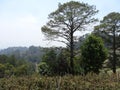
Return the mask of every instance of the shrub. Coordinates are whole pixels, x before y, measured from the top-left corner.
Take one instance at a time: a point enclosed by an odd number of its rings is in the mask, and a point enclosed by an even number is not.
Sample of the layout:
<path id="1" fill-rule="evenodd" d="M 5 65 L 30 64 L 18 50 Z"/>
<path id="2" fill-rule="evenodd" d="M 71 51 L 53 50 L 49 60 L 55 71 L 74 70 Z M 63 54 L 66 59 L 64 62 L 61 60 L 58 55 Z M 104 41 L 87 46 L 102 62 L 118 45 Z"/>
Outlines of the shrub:
<path id="1" fill-rule="evenodd" d="M 102 39 L 99 37 L 93 36 L 95 35 L 90 35 L 85 41 L 82 46 L 81 49 L 82 62 L 82 66 L 84 69 L 85 74 L 89 72 L 99 73 L 99 69 L 103 68 L 102 67 L 103 62 L 104 62 L 107 57 L 107 51 L 105 47 L 104 46 Z"/>

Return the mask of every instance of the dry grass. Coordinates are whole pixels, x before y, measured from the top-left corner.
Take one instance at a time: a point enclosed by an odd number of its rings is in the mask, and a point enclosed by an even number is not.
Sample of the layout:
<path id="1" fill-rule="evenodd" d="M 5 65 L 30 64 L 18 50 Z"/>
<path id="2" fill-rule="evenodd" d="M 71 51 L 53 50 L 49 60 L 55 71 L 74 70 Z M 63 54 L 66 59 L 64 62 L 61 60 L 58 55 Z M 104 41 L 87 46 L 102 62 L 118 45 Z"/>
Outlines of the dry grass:
<path id="1" fill-rule="evenodd" d="M 62 77 L 58 76 L 52 77 L 43 76 L 35 75 L 22 77 L 18 77 L 4 78 L 0 79 L 0 90 L 120 90 L 120 75 L 119 73 L 115 74 L 110 74 L 112 75 L 106 74 L 102 74 L 98 75 L 90 73 L 91 74 L 89 74 L 85 76 L 77 76 L 67 75 Z"/>

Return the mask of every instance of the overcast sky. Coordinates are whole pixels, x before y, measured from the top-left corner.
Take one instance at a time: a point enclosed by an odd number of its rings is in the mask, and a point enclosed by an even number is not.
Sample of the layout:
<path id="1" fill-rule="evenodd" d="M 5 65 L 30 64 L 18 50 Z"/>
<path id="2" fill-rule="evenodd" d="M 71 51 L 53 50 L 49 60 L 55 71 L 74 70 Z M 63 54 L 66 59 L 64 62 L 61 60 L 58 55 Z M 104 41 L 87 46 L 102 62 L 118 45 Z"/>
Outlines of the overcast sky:
<path id="1" fill-rule="evenodd" d="M 57 9 L 58 3 L 64 3 L 69 1 L 71 0 L 0 0 L 0 49 L 1 49 L 14 46 L 27 46 L 27 47 L 32 45 L 39 46 L 56 46 L 61 45 L 62 47 L 62 44 L 56 43 L 50 43 L 44 39 L 44 35 L 42 35 L 41 30 L 41 26 L 43 26 L 48 20 L 47 18 L 49 13 L 50 13 Z M 100 19 L 106 15 L 111 12 L 120 12 L 120 0 L 75 0 L 78 1 L 87 3 L 91 5 L 96 5 L 96 7 L 99 11 L 98 15 L 96 16 Z"/>

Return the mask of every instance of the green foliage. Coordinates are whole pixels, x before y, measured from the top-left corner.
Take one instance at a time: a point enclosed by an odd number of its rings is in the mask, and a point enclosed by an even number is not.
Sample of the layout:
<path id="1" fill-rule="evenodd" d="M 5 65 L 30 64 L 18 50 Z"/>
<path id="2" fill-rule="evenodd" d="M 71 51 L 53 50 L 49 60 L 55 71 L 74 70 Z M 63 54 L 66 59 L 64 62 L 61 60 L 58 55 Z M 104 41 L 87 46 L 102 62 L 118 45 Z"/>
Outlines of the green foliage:
<path id="1" fill-rule="evenodd" d="M 74 66 L 75 75 L 80 75 L 84 74 L 84 69 L 82 67 L 81 62 L 81 58 L 80 54 L 76 56 L 75 55 L 74 62 L 75 68 Z"/>
<path id="2" fill-rule="evenodd" d="M 9 56 L 1 55 L 0 56 L 0 78 L 6 77 L 10 77 L 14 75 L 16 76 L 27 75 L 33 74 L 35 71 L 35 67 L 33 63 L 30 63 L 24 60 L 17 60 L 13 55 L 8 57 Z"/>
<path id="3" fill-rule="evenodd" d="M 5 64 L 7 61 L 8 57 L 5 55 L 0 55 L 0 63 Z"/>
<path id="4" fill-rule="evenodd" d="M 54 75 L 63 75 L 69 72 L 69 68 L 68 61 L 67 62 L 68 57 L 66 55 L 65 57 L 65 52 L 64 52 L 61 50 L 56 50 L 52 48 L 53 49 L 48 50 L 44 56 L 43 54 L 42 62 L 40 62 L 39 67 L 39 71 L 43 76 L 43 74 Z"/>
<path id="5" fill-rule="evenodd" d="M 5 65 L 1 64 L 0 65 L 0 78 L 4 77 L 5 71 Z"/>
<path id="6" fill-rule="evenodd" d="M 54 49 L 52 48 L 45 53 L 47 54 L 44 54 L 42 58 L 42 62 L 40 62 L 39 67 L 38 71 L 39 69 L 40 71 L 39 70 L 40 74 L 45 75 L 43 74 L 50 75 L 54 74 L 55 70 L 56 60 L 56 53 Z"/>
<path id="7" fill-rule="evenodd" d="M 69 69 L 68 56 L 66 56 L 66 51 L 61 49 L 59 53 L 57 54 L 56 63 L 56 67 L 55 65 L 56 70 L 56 74 L 57 73 L 60 75 L 64 75 L 68 73 L 69 73 Z"/>
<path id="8" fill-rule="evenodd" d="M 14 70 L 15 68 L 12 64 L 8 63 L 6 63 L 5 66 L 5 77 L 9 77 L 13 75 L 14 74 Z"/>
<path id="9" fill-rule="evenodd" d="M 15 67 L 17 63 L 17 61 L 14 55 L 13 55 L 11 56 L 10 56 L 7 62 Z"/>
<path id="10" fill-rule="evenodd" d="M 38 70 L 41 75 L 49 75 L 50 73 L 50 69 L 48 65 L 44 62 L 41 62 L 38 66 Z"/>
<path id="11" fill-rule="evenodd" d="M 102 67 L 103 62 L 104 62 L 107 57 L 107 51 L 105 47 L 104 46 L 102 39 L 93 35 L 92 35 L 88 37 L 83 44 L 81 48 L 81 52 L 82 62 L 81 64 L 84 69 L 85 74 L 89 72 L 92 72 L 99 73 L 99 69 L 103 68 Z"/>
<path id="12" fill-rule="evenodd" d="M 49 67 L 49 71 L 52 73 L 54 73 L 55 69 L 56 61 L 56 53 L 54 49 L 50 49 L 47 53 L 46 51 L 46 54 L 43 56 L 42 61 L 46 63 Z"/>
<path id="13" fill-rule="evenodd" d="M 28 66 L 26 65 L 22 65 L 18 67 L 15 69 L 15 74 L 16 76 L 20 76 L 23 75 L 21 76 L 28 75 Z"/>

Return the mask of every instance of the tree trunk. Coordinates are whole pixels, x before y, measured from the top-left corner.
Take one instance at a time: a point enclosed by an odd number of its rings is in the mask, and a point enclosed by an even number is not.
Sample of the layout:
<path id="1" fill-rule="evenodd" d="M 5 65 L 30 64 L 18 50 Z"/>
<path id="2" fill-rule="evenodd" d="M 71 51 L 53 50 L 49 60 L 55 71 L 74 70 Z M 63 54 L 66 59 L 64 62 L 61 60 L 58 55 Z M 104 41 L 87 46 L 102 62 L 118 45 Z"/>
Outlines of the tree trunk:
<path id="1" fill-rule="evenodd" d="M 71 34 L 70 47 L 70 72 L 73 76 L 74 74 L 74 60 L 73 62 L 74 56 L 74 48 L 73 35 L 73 31 L 71 30 L 70 36 Z"/>
<path id="2" fill-rule="evenodd" d="M 113 73 L 116 73 L 116 50 L 115 43 L 116 45 L 115 33 L 115 27 L 113 27 Z"/>

